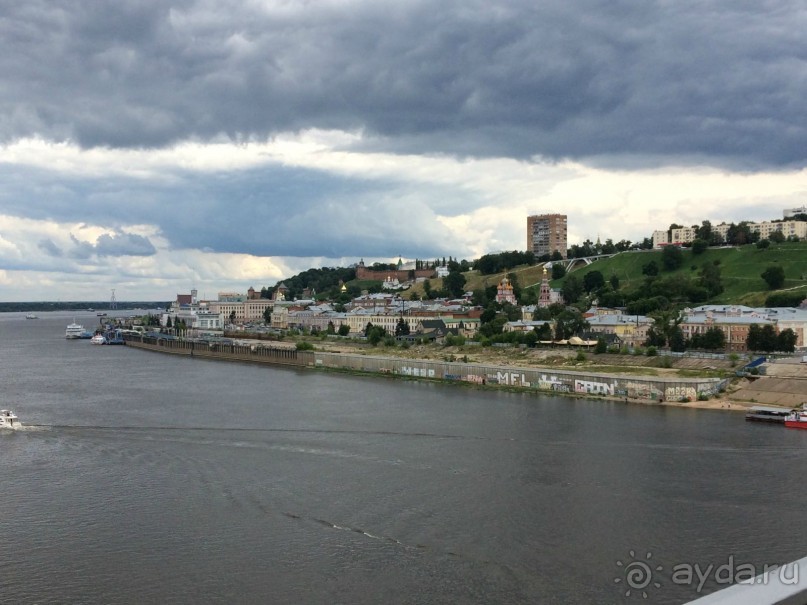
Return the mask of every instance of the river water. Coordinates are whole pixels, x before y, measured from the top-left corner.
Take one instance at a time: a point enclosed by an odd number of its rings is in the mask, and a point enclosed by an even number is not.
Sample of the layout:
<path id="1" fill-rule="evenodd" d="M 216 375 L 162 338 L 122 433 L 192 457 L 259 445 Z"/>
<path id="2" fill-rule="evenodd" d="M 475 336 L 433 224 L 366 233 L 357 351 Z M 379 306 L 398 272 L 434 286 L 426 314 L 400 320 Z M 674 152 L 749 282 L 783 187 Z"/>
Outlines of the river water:
<path id="1" fill-rule="evenodd" d="M 475 390 L 462 387 L 192 359 L 63 339 L 73 314 L 41 314 L 37 321 L 11 312 L 0 316 L 0 407 L 13 408 L 27 428 L 0 434 L 0 603 L 631 603 L 682 603 L 719 588 L 738 567 L 780 564 L 806 556 L 807 432 L 745 422 L 741 414 Z M 705 572 L 710 565 L 724 573 L 686 582 L 686 569 Z M 75 318 L 90 329 L 98 319 L 87 312 Z M 649 574 L 646 581 L 627 574 L 639 567 Z"/>

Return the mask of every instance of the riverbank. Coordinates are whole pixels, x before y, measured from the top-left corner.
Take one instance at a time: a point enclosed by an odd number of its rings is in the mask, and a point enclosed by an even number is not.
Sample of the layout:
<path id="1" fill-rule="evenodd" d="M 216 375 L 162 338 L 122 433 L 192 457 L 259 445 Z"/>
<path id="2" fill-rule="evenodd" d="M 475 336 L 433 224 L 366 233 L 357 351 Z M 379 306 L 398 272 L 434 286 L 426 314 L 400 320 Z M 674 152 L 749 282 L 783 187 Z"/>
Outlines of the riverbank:
<path id="1" fill-rule="evenodd" d="M 165 353 L 214 359 L 286 366 L 353 373 L 357 374 L 431 380 L 477 387 L 571 396 L 601 398 L 609 400 L 650 404 L 663 404 L 716 409 L 731 409 L 730 405 L 719 407 L 711 402 L 727 390 L 728 380 L 706 377 L 653 376 L 603 373 L 577 367 L 566 369 L 489 364 L 448 356 L 444 360 L 403 358 L 399 357 L 349 354 L 336 352 L 301 350 L 260 345 L 201 343 L 191 341 L 158 339 L 136 336 L 127 336 L 127 345 Z"/>

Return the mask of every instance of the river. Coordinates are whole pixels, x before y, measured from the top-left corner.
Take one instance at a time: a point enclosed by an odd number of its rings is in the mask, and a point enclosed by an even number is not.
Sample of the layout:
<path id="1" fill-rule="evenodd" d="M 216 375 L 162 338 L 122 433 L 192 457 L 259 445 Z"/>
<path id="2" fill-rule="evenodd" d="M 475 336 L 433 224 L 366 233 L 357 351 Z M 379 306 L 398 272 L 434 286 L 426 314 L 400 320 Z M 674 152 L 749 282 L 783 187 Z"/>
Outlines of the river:
<path id="1" fill-rule="evenodd" d="M 477 390 L 457 386 L 200 360 L 63 339 L 72 313 L 40 313 L 40 320 L 26 320 L 21 312 L 0 314 L 0 407 L 14 409 L 25 429 L 0 433 L 0 603 L 184 603 L 681 603 L 719 588 L 740 567 L 781 564 L 807 555 L 806 488 L 797 479 L 807 473 L 807 432 L 745 422 L 741 414 Z M 94 312 L 74 316 L 89 329 L 97 322 Z M 706 577 L 685 582 L 687 566 Z M 646 581 L 628 574 L 641 567 Z"/>

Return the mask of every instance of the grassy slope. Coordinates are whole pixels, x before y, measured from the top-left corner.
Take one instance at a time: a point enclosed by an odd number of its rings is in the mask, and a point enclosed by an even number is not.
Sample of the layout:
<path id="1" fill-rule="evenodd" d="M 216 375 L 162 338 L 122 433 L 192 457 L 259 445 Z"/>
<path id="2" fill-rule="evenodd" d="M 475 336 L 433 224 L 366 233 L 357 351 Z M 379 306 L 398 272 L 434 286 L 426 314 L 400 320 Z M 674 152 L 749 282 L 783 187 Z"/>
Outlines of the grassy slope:
<path id="1" fill-rule="evenodd" d="M 807 242 L 772 244 L 768 249 L 757 249 L 754 244 L 737 248 L 711 248 L 695 257 L 690 250 L 684 250 L 684 264 L 674 273 L 682 273 L 695 277 L 704 263 L 719 260 L 725 292 L 709 302 L 718 303 L 738 303 L 750 305 L 762 305 L 767 295 L 771 292 L 760 276 L 767 267 L 778 264 L 784 268 L 786 280 L 783 289 L 807 287 Z M 587 267 L 573 271 L 581 279 L 588 271 L 599 270 L 607 280 L 615 273 L 619 278 L 622 289 L 635 289 L 643 283 L 642 267 L 653 259 L 661 268 L 661 251 L 625 252 L 611 258 L 598 261 Z M 557 287 L 563 282 L 559 279 L 552 287 Z M 662 271 L 661 276 L 670 274 Z"/>
<path id="2" fill-rule="evenodd" d="M 501 280 L 506 274 L 516 273 L 519 283 L 522 287 L 535 285 L 539 283 L 542 277 L 542 265 L 537 265 L 533 266 L 523 265 L 499 273 L 487 275 L 482 275 L 477 271 L 471 271 L 463 273 L 466 278 L 465 291 L 471 291 L 487 287 L 493 285 L 498 285 Z M 419 283 L 406 291 L 405 298 L 411 291 L 421 296 L 424 291 L 423 284 Z M 432 290 L 438 290 L 442 288 L 442 278 L 436 278 L 429 280 Z"/>
<path id="3" fill-rule="evenodd" d="M 737 248 L 711 248 L 695 257 L 689 249 L 684 250 L 684 264 L 674 273 L 684 273 L 695 278 L 704 263 L 719 260 L 725 292 L 709 302 L 743 304 L 751 306 L 761 306 L 770 291 L 761 276 L 762 272 L 771 265 L 781 265 L 785 271 L 786 280 L 783 290 L 798 287 L 807 288 L 807 242 L 772 244 L 768 249 L 757 249 L 754 244 Z M 621 289 L 631 290 L 641 287 L 644 281 L 642 267 L 653 259 L 662 268 L 661 251 L 653 250 L 620 253 L 611 258 L 597 261 L 588 266 L 574 270 L 574 274 L 581 278 L 589 271 L 599 270 L 607 281 L 614 273 L 619 277 Z M 511 272 L 517 273 L 521 287 L 538 286 L 542 276 L 542 265 L 516 267 L 505 272 L 482 276 L 476 271 L 466 272 L 466 292 L 498 284 L 503 276 Z M 423 295 L 423 284 L 417 284 L 403 295 L 408 298 L 411 293 Z M 442 279 L 430 279 L 432 290 L 442 289 Z M 563 280 L 552 281 L 552 287 L 559 288 Z M 662 270 L 660 276 L 670 275 Z"/>

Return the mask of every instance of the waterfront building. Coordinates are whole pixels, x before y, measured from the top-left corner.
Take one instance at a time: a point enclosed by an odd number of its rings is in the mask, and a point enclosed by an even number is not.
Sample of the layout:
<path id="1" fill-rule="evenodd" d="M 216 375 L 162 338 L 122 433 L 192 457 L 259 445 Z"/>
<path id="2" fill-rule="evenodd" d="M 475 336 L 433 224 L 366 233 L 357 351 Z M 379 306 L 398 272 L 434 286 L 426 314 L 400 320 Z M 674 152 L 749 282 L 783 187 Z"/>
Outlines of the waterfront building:
<path id="1" fill-rule="evenodd" d="M 649 329 L 654 325 L 654 319 L 641 315 L 626 315 L 617 309 L 598 308 L 589 311 L 584 315 L 589 323 L 588 334 L 593 335 L 595 339 L 600 336 L 614 335 L 620 343 L 629 346 L 641 346 L 646 342 Z M 606 337 L 606 342 L 610 341 Z"/>
<path id="2" fill-rule="evenodd" d="M 527 216 L 527 250 L 532 252 L 538 257 L 552 254 L 557 251 L 565 259 L 567 255 L 567 216 L 560 214 L 546 214 L 542 215 Z"/>
<path id="3" fill-rule="evenodd" d="M 790 307 L 776 308 L 755 308 L 739 305 L 705 305 L 690 309 L 684 309 L 684 320 L 679 324 L 686 339 L 696 334 L 701 334 L 713 327 L 719 327 L 726 336 L 726 352 L 747 352 L 746 341 L 751 325 L 761 326 L 772 325 L 777 333 L 790 328 L 796 335 L 796 349 L 805 348 L 805 337 L 807 333 L 807 309 Z"/>

